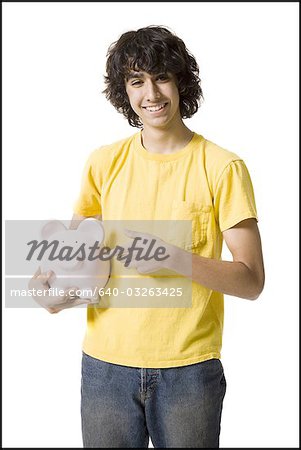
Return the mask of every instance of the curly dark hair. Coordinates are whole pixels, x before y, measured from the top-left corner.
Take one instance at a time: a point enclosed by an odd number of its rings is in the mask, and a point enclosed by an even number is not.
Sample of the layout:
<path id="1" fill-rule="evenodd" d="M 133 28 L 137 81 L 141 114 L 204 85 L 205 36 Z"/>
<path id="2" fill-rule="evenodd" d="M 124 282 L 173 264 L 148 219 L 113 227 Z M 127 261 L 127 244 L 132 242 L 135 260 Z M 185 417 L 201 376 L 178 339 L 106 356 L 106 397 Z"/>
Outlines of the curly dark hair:
<path id="1" fill-rule="evenodd" d="M 198 64 L 193 56 L 187 49 L 183 41 L 165 27 L 152 25 L 133 31 L 126 32 L 115 42 L 110 45 L 107 54 L 106 73 L 104 77 L 106 88 L 103 92 L 116 109 L 125 116 L 131 126 L 140 128 L 144 127 L 138 116 L 132 109 L 126 92 L 125 81 L 131 70 L 144 71 L 150 74 L 171 73 L 175 76 L 179 90 L 180 104 L 180 113 L 182 118 L 189 118 L 196 113 L 203 98 Z"/>

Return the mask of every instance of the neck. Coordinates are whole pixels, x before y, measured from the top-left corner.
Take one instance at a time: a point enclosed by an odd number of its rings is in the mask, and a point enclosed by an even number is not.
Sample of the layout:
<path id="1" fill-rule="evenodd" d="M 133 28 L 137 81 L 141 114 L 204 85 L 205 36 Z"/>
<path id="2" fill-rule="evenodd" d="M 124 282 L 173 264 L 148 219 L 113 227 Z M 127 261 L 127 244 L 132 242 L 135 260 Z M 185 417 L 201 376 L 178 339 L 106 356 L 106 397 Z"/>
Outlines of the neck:
<path id="1" fill-rule="evenodd" d="M 151 153 L 166 154 L 170 154 L 178 151 L 185 147 L 189 143 L 193 136 L 193 132 L 185 126 L 183 122 L 179 126 L 168 129 L 152 128 L 144 128 L 141 134 L 142 144 L 145 149 Z"/>

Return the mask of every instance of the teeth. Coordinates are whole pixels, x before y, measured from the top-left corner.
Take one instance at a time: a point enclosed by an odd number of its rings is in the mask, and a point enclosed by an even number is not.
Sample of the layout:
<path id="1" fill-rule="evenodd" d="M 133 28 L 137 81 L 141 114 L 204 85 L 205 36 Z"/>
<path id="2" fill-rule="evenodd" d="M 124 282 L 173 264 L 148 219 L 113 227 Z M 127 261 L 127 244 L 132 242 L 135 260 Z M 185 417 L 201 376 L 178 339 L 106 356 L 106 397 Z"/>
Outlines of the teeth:
<path id="1" fill-rule="evenodd" d="M 158 105 L 153 107 L 146 107 L 144 108 L 151 112 L 159 111 L 160 110 L 164 108 L 165 104 L 160 104 L 162 105 Z"/>

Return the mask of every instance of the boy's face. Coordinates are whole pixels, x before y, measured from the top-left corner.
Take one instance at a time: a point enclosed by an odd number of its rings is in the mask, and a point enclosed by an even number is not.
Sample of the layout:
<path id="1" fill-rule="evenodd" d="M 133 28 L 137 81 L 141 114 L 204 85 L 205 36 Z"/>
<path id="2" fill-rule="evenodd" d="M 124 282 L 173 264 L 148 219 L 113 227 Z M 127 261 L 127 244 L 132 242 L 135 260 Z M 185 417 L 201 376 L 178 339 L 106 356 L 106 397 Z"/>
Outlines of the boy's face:
<path id="1" fill-rule="evenodd" d="M 125 82 L 127 94 L 132 108 L 139 117 L 143 124 L 144 128 L 149 127 L 161 127 L 171 126 L 174 121 L 175 125 L 180 120 L 179 99 L 179 94 L 175 78 L 172 74 L 166 73 L 162 74 L 152 75 L 142 71 L 137 72 L 131 71 Z"/>

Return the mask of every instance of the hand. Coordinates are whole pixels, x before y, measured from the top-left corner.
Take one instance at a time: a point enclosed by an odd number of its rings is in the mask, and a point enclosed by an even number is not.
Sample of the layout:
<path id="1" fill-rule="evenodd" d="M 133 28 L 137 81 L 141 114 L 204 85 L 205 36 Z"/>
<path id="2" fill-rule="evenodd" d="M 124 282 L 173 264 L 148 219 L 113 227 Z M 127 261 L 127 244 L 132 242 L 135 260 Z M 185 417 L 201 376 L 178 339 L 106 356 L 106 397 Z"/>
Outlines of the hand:
<path id="1" fill-rule="evenodd" d="M 135 268 L 139 273 L 144 274 L 152 273 L 164 269 L 174 270 L 176 259 L 179 255 L 178 251 L 181 252 L 181 249 L 171 244 L 169 244 L 160 238 L 154 235 L 126 229 L 124 229 L 125 235 L 133 239 L 132 246 L 127 246 L 128 253 L 127 254 L 128 258 L 123 261 L 125 261 L 124 266 L 128 268 Z"/>
<path id="2" fill-rule="evenodd" d="M 75 287 L 71 287 L 65 290 L 63 296 L 55 296 L 49 295 L 49 291 L 50 287 L 49 282 L 52 277 L 55 276 L 54 272 L 41 273 L 40 267 L 34 275 L 30 281 L 28 287 L 32 290 L 39 290 L 44 291 L 44 296 L 33 295 L 33 297 L 38 304 L 46 309 L 49 313 L 56 313 L 64 309 L 71 308 L 79 305 L 92 303 L 92 300 L 84 299 L 74 296 L 74 292 L 79 288 Z"/>

